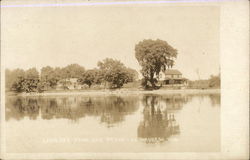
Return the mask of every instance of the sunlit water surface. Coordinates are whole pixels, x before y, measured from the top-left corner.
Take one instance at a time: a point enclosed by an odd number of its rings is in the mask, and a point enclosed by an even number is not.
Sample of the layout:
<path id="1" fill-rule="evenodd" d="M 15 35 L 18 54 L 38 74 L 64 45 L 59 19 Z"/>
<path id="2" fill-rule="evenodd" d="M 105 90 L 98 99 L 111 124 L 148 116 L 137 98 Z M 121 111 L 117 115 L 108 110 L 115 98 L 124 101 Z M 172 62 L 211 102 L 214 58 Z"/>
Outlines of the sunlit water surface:
<path id="1" fill-rule="evenodd" d="M 6 98 L 6 151 L 9 153 L 33 153 L 94 152 L 186 152 L 215 152 L 220 151 L 220 94 L 190 95 L 186 94 L 162 95 L 145 94 L 147 95 L 105 96 L 72 96 L 38 97 L 20 97 L 14 96 Z"/>

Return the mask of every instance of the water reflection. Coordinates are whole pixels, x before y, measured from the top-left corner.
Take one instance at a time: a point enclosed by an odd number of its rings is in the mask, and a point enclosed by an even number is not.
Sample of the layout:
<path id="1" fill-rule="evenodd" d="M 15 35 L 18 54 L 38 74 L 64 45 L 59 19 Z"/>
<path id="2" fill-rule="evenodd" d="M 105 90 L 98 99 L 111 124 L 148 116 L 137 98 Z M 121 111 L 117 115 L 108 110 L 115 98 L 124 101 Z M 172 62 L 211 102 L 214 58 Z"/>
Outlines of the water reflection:
<path id="1" fill-rule="evenodd" d="M 178 110 L 182 109 L 183 105 L 190 101 L 192 98 L 192 96 L 188 95 L 184 95 L 186 96 L 179 94 L 175 94 L 173 95 L 169 95 L 161 96 L 161 99 L 164 101 L 167 108 L 167 110 Z"/>
<path id="2" fill-rule="evenodd" d="M 139 105 L 137 99 L 133 97 L 122 97 L 110 96 L 108 97 L 68 97 L 46 98 L 42 98 L 24 97 L 26 98 L 18 97 L 9 97 L 6 102 L 6 120 L 13 119 L 20 120 L 25 117 L 29 117 L 29 119 L 34 120 L 40 117 L 46 120 L 62 118 L 77 121 L 81 118 L 88 116 L 93 116 L 100 117 L 100 122 L 105 124 L 109 127 L 113 126 L 113 124 L 123 121 L 125 116 L 134 112 L 138 109 Z"/>
<path id="3" fill-rule="evenodd" d="M 220 94 L 170 94 L 166 95 L 144 94 L 139 95 L 111 96 L 72 96 L 26 97 L 10 96 L 6 97 L 6 129 L 7 141 L 6 143 L 8 152 L 36 153 L 41 152 L 47 153 L 76 152 L 119 152 L 121 147 L 124 152 L 184 152 L 210 151 L 208 152 L 220 151 Z M 71 143 L 61 143 L 57 142 L 49 143 L 44 143 L 44 140 L 53 140 L 63 138 L 69 139 Z M 103 139 L 104 141 L 100 143 L 91 143 L 92 139 Z M 116 139 L 113 141 L 106 141 L 107 138 Z M 125 141 L 114 141 L 117 139 L 125 139 Z M 89 138 L 89 142 L 83 141 Z M 29 131 L 32 127 L 32 132 Z"/>
<path id="4" fill-rule="evenodd" d="M 10 105 L 7 105 L 6 110 L 6 118 L 8 121 L 9 117 L 13 117 L 18 120 L 19 120 L 26 116 L 30 118 L 31 119 L 35 120 L 39 114 L 39 112 L 40 106 L 38 104 L 36 99 L 30 98 L 22 98 L 24 99 L 17 98 L 16 100 L 12 101 L 8 101 L 7 104 L 9 103 L 13 103 L 9 106 Z M 12 108 L 15 107 L 15 109 Z"/>
<path id="5" fill-rule="evenodd" d="M 46 120 L 57 119 L 62 118 L 71 120 L 76 122 L 81 118 L 88 116 L 98 117 L 101 123 L 105 124 L 107 127 L 111 127 L 115 124 L 124 121 L 126 116 L 131 114 L 138 110 L 140 101 L 143 108 L 143 118 L 138 128 L 138 137 L 145 138 L 156 137 L 165 139 L 171 135 L 171 134 L 178 133 L 178 125 L 176 124 L 175 112 L 182 109 L 185 104 L 192 100 L 193 97 L 197 97 L 197 95 L 190 95 L 175 94 L 171 95 L 142 95 L 142 98 L 134 96 L 98 96 L 100 97 L 90 96 L 48 97 L 6 97 L 6 120 L 13 119 L 20 120 L 26 117 L 32 120 L 39 118 Z M 198 96 L 201 101 L 206 97 L 210 98 L 212 106 L 219 106 L 220 102 L 220 94 L 211 94 L 209 95 L 200 95 Z M 169 127 L 177 125 L 175 127 Z"/>
<path id="6" fill-rule="evenodd" d="M 147 143 L 157 143 L 166 141 L 171 135 L 174 135 L 180 133 L 180 128 L 176 121 L 174 113 L 171 113 L 171 110 L 176 109 L 181 109 L 183 105 L 183 101 L 186 102 L 186 101 L 187 100 L 180 96 L 164 96 L 166 97 L 160 96 L 154 96 L 150 95 L 152 96 L 144 96 L 143 99 L 143 107 L 144 105 L 143 114 L 143 119 L 140 123 L 137 130 L 137 134 L 139 138 Z M 164 106 L 162 102 L 166 102 Z"/>
<path id="7" fill-rule="evenodd" d="M 209 97 L 211 101 L 211 105 L 214 106 L 220 106 L 221 100 L 220 94 L 210 94 Z"/>

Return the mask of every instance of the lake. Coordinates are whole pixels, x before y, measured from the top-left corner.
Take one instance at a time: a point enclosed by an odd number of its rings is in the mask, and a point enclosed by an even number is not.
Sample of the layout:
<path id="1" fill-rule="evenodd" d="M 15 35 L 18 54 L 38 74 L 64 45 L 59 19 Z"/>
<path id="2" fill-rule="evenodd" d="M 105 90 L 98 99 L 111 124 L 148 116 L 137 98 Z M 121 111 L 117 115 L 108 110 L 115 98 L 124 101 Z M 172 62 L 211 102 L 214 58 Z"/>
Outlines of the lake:
<path id="1" fill-rule="evenodd" d="M 150 94 L 139 94 L 137 95 L 125 95 L 121 96 L 109 95 L 95 95 L 87 96 L 83 95 L 71 96 L 38 96 L 28 97 L 10 96 L 6 97 L 6 126 L 5 130 L 6 136 L 6 153 L 71 153 L 94 152 L 220 152 L 220 94 L 168 94 L 164 95 Z"/>

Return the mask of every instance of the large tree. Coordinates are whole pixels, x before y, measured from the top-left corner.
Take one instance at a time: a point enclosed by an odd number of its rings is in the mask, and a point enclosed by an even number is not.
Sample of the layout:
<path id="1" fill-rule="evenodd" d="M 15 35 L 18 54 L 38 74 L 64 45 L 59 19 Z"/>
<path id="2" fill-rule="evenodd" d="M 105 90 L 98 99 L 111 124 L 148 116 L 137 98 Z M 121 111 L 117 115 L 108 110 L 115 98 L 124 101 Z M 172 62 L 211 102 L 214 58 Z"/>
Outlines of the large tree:
<path id="1" fill-rule="evenodd" d="M 34 68 L 31 68 L 25 71 L 25 78 L 28 79 L 39 79 L 39 73 L 36 68 L 32 67 Z"/>
<path id="2" fill-rule="evenodd" d="M 89 87 L 90 88 L 92 84 L 97 83 L 98 79 L 96 78 L 100 75 L 98 75 L 99 73 L 97 69 L 90 69 L 92 70 L 88 70 L 83 74 L 82 75 L 78 80 L 78 82 L 79 82 L 83 84 L 87 84 Z"/>
<path id="3" fill-rule="evenodd" d="M 39 72 L 35 69 L 37 68 L 31 68 L 27 70 L 26 70 L 24 74 L 25 75 L 21 74 L 19 75 L 21 76 L 18 76 L 17 80 L 13 83 L 12 88 L 13 89 L 17 92 L 33 92 L 38 91 L 38 84 L 40 83 L 39 76 Z M 19 70 L 18 72 L 20 72 Z M 22 71 L 21 72 L 22 74 Z"/>
<path id="4" fill-rule="evenodd" d="M 114 88 L 119 88 L 123 86 L 123 84 L 127 83 L 133 80 L 135 78 L 131 77 L 134 75 L 132 74 L 131 73 L 131 69 L 129 69 L 122 63 L 120 61 L 109 58 L 107 58 L 100 62 L 98 62 L 98 66 L 102 74 L 100 76 L 104 81 L 109 82 L 111 86 L 109 87 Z"/>
<path id="5" fill-rule="evenodd" d="M 57 71 L 53 68 L 49 66 L 45 66 L 47 67 L 43 67 L 41 70 L 41 80 L 44 84 L 47 91 L 49 87 L 50 88 L 56 88 L 54 87 L 58 84 L 56 83 L 60 80 L 60 76 L 59 78 L 58 73 L 55 72 Z"/>
<path id="6" fill-rule="evenodd" d="M 85 68 L 77 64 L 71 64 L 63 68 L 62 69 L 61 73 L 63 78 L 80 78 L 85 71 Z"/>
<path id="7" fill-rule="evenodd" d="M 171 46 L 165 41 L 157 39 L 157 40 L 146 39 L 136 44 L 135 49 L 135 56 L 142 68 L 141 72 L 144 78 L 144 87 L 147 88 L 149 87 L 148 82 L 150 82 L 152 88 L 156 88 L 156 84 L 157 80 L 159 77 L 159 73 L 166 70 L 166 68 L 170 68 L 174 65 L 174 61 L 177 56 L 177 50 L 175 49 Z"/>
<path id="8" fill-rule="evenodd" d="M 22 69 L 16 69 L 12 70 L 6 69 L 5 72 L 5 85 L 6 89 L 11 90 L 14 83 L 16 83 L 19 79 L 19 77 L 23 77 L 24 79 L 25 75 L 25 71 Z"/>

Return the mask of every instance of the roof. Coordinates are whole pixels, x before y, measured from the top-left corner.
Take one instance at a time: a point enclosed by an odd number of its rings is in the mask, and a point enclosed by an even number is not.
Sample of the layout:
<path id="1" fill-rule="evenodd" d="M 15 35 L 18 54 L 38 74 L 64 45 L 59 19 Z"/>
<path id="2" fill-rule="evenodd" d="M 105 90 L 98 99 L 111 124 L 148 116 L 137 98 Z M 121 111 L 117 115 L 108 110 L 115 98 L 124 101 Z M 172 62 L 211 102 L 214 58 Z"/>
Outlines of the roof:
<path id="1" fill-rule="evenodd" d="M 185 80 L 185 79 L 180 77 L 172 78 L 166 77 L 165 80 L 169 80 L 173 79 L 178 80 Z"/>
<path id="2" fill-rule="evenodd" d="M 64 78 L 66 79 L 62 79 L 58 82 L 70 82 L 74 83 L 77 82 L 78 78 Z"/>
<path id="3" fill-rule="evenodd" d="M 182 74 L 179 70 L 173 69 L 167 69 L 165 72 L 166 75 L 181 75 Z"/>

